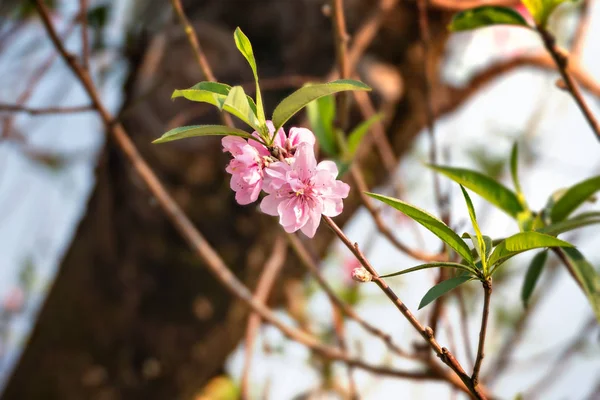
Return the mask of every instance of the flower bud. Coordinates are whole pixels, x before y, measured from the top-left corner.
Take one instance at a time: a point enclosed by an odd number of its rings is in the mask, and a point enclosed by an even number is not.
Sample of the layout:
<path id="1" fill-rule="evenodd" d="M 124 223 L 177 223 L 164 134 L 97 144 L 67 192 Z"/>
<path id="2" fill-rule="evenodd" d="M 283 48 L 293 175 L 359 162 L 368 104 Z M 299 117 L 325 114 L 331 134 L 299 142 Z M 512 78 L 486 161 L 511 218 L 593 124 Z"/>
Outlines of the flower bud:
<path id="1" fill-rule="evenodd" d="M 353 280 L 357 282 L 369 282 L 373 279 L 372 274 L 363 267 L 361 267 L 353 269 L 351 275 Z"/>

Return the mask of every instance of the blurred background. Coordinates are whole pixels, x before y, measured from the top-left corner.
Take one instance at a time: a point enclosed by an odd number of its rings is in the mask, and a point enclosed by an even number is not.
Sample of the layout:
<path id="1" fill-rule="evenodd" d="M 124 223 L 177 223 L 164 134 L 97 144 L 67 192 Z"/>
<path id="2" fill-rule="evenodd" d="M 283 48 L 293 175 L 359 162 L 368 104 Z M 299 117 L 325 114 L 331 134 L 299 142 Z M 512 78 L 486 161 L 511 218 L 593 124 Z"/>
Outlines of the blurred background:
<path id="1" fill-rule="evenodd" d="M 103 127 L 85 92 L 55 51 L 30 1 L 0 2 L 0 364 L 0 394 L 7 399 L 238 399 L 243 371 L 248 368 L 250 399 L 349 399 L 348 371 L 344 364 L 325 360 L 266 324 L 261 327 L 249 362 L 244 352 L 248 309 L 223 289 L 186 245 Z M 82 19 L 90 36 L 92 74 L 102 99 L 181 206 L 235 273 L 254 289 L 277 236 L 277 220 L 235 202 L 224 168 L 229 158 L 222 153 L 219 138 L 194 139 L 157 146 L 149 143 L 170 128 L 197 123 L 219 123 L 219 115 L 209 106 L 169 98 L 173 90 L 189 87 L 204 79 L 169 0 L 90 0 L 83 14 L 77 0 L 47 1 L 59 34 L 69 50 L 79 55 L 82 47 Z M 512 143 L 519 142 L 521 182 L 530 205 L 539 210 L 553 192 L 600 172 L 600 147 L 570 95 L 556 88 L 557 73 L 538 59 L 543 50 L 535 33 L 506 26 L 450 35 L 445 28 L 460 1 L 431 0 L 428 11 L 431 39 L 429 59 L 438 153 L 444 164 L 477 169 L 509 182 L 508 161 Z M 504 267 L 495 287 L 483 380 L 499 399 L 600 399 L 599 329 L 583 293 L 552 257 L 531 306 L 524 310 L 519 297 L 530 255 L 522 255 Z M 437 214 L 431 172 L 424 167 L 432 144 L 425 130 L 425 75 L 415 0 L 344 0 L 351 48 L 360 48 L 356 75 L 374 88 L 371 99 L 380 112 L 392 153 L 385 156 L 369 145 L 358 160 L 370 188 L 381 193 L 399 192 L 404 200 Z M 252 73 L 233 43 L 233 30 L 239 25 L 254 45 L 267 112 L 284 96 L 307 82 L 326 80 L 336 66 L 330 10 L 325 0 L 191 0 L 182 2 L 218 80 L 253 91 Z M 323 225 L 314 241 L 304 240 L 329 283 L 364 317 L 410 349 L 418 337 L 374 285 L 358 285 L 349 278 L 356 262 Z M 324 293 L 289 250 L 268 302 L 283 320 L 335 345 L 337 317 Z M 585 82 L 586 97 L 596 116 L 600 113 L 600 2 L 594 0 L 582 0 L 560 6 L 550 25 L 562 46 L 570 48 Z M 338 221 L 382 274 L 418 264 L 383 238 L 353 190 Z M 436 332 L 461 361 L 469 359 L 464 336 L 478 337 L 481 293 L 472 285 L 449 297 Z M 456 399 L 465 397 L 444 384 L 383 377 L 357 369 L 351 372 L 359 399 Z M 342 321 L 349 351 L 373 363 L 410 368 L 417 363 L 397 357 L 353 321 Z M 397 236 L 412 246 L 435 252 L 440 242 L 400 215 L 386 210 L 383 215 Z M 411 310 L 436 279 L 437 273 L 422 272 L 389 280 Z M 473 198 L 484 234 L 496 237 L 516 231 L 516 224 L 479 198 Z M 600 240 L 591 226 L 564 238 L 574 242 L 598 270 Z M 452 227 L 468 231 L 468 215 L 456 186 L 442 179 L 442 188 L 449 193 Z M 356 103 L 350 117 L 354 125 L 365 119 Z M 292 124 L 308 124 L 304 115 L 297 115 Z M 425 321 L 430 309 L 416 314 Z"/>

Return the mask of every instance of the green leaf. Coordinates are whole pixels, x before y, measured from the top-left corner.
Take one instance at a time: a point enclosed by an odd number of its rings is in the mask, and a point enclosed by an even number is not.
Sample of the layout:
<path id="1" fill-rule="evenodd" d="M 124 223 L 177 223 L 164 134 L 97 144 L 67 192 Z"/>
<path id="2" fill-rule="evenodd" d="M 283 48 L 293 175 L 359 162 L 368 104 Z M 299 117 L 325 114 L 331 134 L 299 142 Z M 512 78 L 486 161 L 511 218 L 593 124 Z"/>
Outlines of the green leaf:
<path id="1" fill-rule="evenodd" d="M 516 218 L 519 213 L 525 211 L 516 194 L 492 178 L 478 172 L 467 169 L 432 165 L 428 165 L 429 167 L 478 194 L 485 199 L 498 207 L 512 217 Z"/>
<path id="2" fill-rule="evenodd" d="M 581 182 L 569 188 L 563 195 L 559 197 L 551 208 L 551 218 L 552 222 L 558 222 L 564 220 L 572 212 L 588 199 L 596 192 L 600 190 L 600 175 Z"/>
<path id="3" fill-rule="evenodd" d="M 516 11 L 512 9 L 504 7 L 488 6 L 483 6 L 456 13 L 448 27 L 450 31 L 466 31 L 496 25 L 512 25 L 530 28 L 525 19 Z"/>
<path id="4" fill-rule="evenodd" d="M 224 110 L 234 115 L 257 131 L 261 131 L 259 122 L 255 113 L 252 108 L 251 104 L 248 100 L 246 94 L 241 86 L 235 86 L 230 91 L 223 105 L 223 110 Z"/>
<path id="5" fill-rule="evenodd" d="M 587 226 L 596 224 L 600 224 L 600 215 L 597 213 L 584 213 L 584 214 L 574 217 L 571 219 L 566 220 L 536 229 L 536 231 L 548 234 L 554 236 L 556 236 L 562 233 Z"/>
<path id="6" fill-rule="evenodd" d="M 377 114 L 359 124 L 348 136 L 347 143 L 347 159 L 351 160 L 354 156 L 358 148 L 364 137 L 368 132 L 372 125 L 376 122 L 382 119 L 383 114 Z"/>
<path id="7" fill-rule="evenodd" d="M 545 264 L 547 259 L 548 251 L 543 251 L 535 255 L 530 264 L 526 273 L 524 282 L 522 288 L 521 297 L 524 307 L 527 308 L 530 298 L 537 283 Z"/>
<path id="8" fill-rule="evenodd" d="M 420 309 L 426 306 L 441 296 L 454 289 L 460 285 L 472 279 L 472 277 L 468 276 L 458 276 L 453 278 L 443 281 L 436 285 L 431 288 L 424 296 L 419 304 L 418 309 Z"/>
<path id="9" fill-rule="evenodd" d="M 481 233 L 476 217 L 475 211 L 471 200 L 467 192 L 461 184 L 460 186 L 461 190 L 465 199 L 472 225 L 475 231 L 477 240 L 476 247 L 478 253 L 481 261 L 484 274 L 487 273 L 487 262 L 486 255 L 487 253 L 486 244 Z"/>
<path id="10" fill-rule="evenodd" d="M 528 10 L 533 17 L 537 25 L 540 25 L 541 27 L 545 27 L 550 16 L 553 12 L 559 5 L 568 1 L 577 1 L 575 0 L 522 0 L 522 2 Z"/>
<path id="11" fill-rule="evenodd" d="M 222 110 L 226 99 L 231 90 L 231 86 L 222 83 L 206 81 L 197 84 L 188 89 L 175 90 L 172 95 L 172 99 L 180 97 L 183 97 L 191 101 L 207 103 L 215 106 Z M 249 104 L 256 116 L 256 106 L 253 99 L 249 96 L 246 96 Z"/>
<path id="12" fill-rule="evenodd" d="M 335 156 L 339 153 L 337 147 L 333 123 L 335 119 L 336 111 L 336 106 L 334 96 L 325 96 L 311 102 L 307 106 L 307 112 L 309 121 L 313 132 L 321 149 L 330 156 Z"/>
<path id="13" fill-rule="evenodd" d="M 457 263 L 449 262 L 435 262 L 423 264 L 410 268 L 393 273 L 380 276 L 380 278 L 385 278 L 397 276 L 416 271 L 425 269 L 436 268 L 452 268 L 457 269 L 471 273 L 476 275 L 477 271 L 472 267 Z"/>
<path id="14" fill-rule="evenodd" d="M 510 162 L 511 175 L 514 186 L 519 200 L 524 209 L 528 209 L 528 206 L 524 196 L 522 190 L 518 176 L 518 145 L 516 141 L 513 145 L 511 153 Z"/>
<path id="15" fill-rule="evenodd" d="M 219 125 L 197 125 L 193 126 L 185 126 L 173 129 L 167 132 L 151 143 L 163 143 L 186 138 L 201 136 L 237 136 L 256 140 L 253 136 L 242 130 Z"/>
<path id="16" fill-rule="evenodd" d="M 538 248 L 555 247 L 573 247 L 573 245 L 549 235 L 532 231 L 527 232 L 521 232 L 507 238 L 498 244 L 492 253 L 488 261 L 490 266 L 502 263 L 514 256 L 525 251 Z"/>
<path id="17" fill-rule="evenodd" d="M 562 249 L 585 293 L 598 321 L 600 322 L 600 277 L 594 268 L 576 248 L 564 248 Z"/>
<path id="18" fill-rule="evenodd" d="M 363 83 L 355 80 L 338 80 L 324 84 L 317 84 L 303 87 L 294 92 L 283 100 L 275 109 L 272 118 L 276 131 L 281 127 L 294 115 L 311 102 L 319 98 L 343 91 L 352 91 L 357 90 L 368 91 L 372 89 Z"/>
<path id="19" fill-rule="evenodd" d="M 247 36 L 243 33 L 239 27 L 234 31 L 234 39 L 237 47 L 241 54 L 245 57 L 251 68 L 253 73 L 256 85 L 256 113 L 259 123 L 261 129 L 259 130 L 264 134 L 268 134 L 268 130 L 266 126 L 266 121 L 260 88 L 257 67 L 251 43 Z M 275 133 L 278 132 L 276 128 Z"/>
<path id="20" fill-rule="evenodd" d="M 397 210 L 403 213 L 423 226 L 437 236 L 449 246 L 455 250 L 462 258 L 472 265 L 474 261 L 469 248 L 465 242 L 453 231 L 441 221 L 427 212 L 397 199 L 390 197 L 372 193 L 366 192 L 366 194 L 393 207 Z"/>

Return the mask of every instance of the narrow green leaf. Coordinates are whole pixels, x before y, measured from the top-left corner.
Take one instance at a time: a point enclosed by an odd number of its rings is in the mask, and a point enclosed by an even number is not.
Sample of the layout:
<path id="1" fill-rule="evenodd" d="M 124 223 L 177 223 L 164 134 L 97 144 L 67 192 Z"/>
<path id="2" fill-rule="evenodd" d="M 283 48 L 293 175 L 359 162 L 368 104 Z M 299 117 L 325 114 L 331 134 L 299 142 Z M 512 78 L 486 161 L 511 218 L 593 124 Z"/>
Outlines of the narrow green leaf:
<path id="1" fill-rule="evenodd" d="M 352 159 L 364 137 L 368 132 L 372 125 L 383 118 L 383 114 L 377 114 L 359 124 L 348 136 L 347 143 L 347 158 Z"/>
<path id="2" fill-rule="evenodd" d="M 232 114 L 256 130 L 260 132 L 260 125 L 250 103 L 247 98 L 246 94 L 241 86 L 235 86 L 230 91 L 223 105 L 223 110 L 224 110 Z"/>
<path id="3" fill-rule="evenodd" d="M 600 323 L 600 277 L 594 268 L 576 248 L 563 248 L 562 250 L 566 256 L 585 293 L 597 319 Z"/>
<path id="4" fill-rule="evenodd" d="M 307 104 L 307 111 L 308 117 L 312 130 L 316 137 L 318 145 L 326 153 L 331 156 L 337 156 L 339 152 L 337 148 L 333 122 L 335 121 L 336 109 L 335 100 L 333 96 L 324 96 Z"/>
<path id="5" fill-rule="evenodd" d="M 493 248 L 493 241 L 491 237 L 484 235 L 483 238 L 485 243 L 486 253 L 486 259 L 489 258 Z"/>
<path id="6" fill-rule="evenodd" d="M 510 8 L 493 6 L 483 6 L 463 11 L 456 14 L 452 20 L 448 27 L 450 31 L 466 31 L 486 27 L 497 25 L 512 25 L 529 28 L 529 26 L 525 19 L 516 11 Z"/>
<path id="7" fill-rule="evenodd" d="M 441 296 L 454 289 L 460 285 L 474 278 L 467 276 L 458 276 L 453 278 L 443 281 L 436 285 L 431 288 L 424 296 L 419 304 L 418 309 L 421 309 L 429 304 Z"/>
<path id="8" fill-rule="evenodd" d="M 363 83 L 355 80 L 337 80 L 332 82 L 324 84 L 318 84 L 302 87 L 287 97 L 278 105 L 274 111 L 272 119 L 275 126 L 276 131 L 281 127 L 294 115 L 312 101 L 322 97 L 344 91 L 350 91 L 357 90 L 368 91 L 372 89 Z"/>
<path id="9" fill-rule="evenodd" d="M 495 180 L 479 172 L 467 169 L 432 165 L 428 165 L 429 167 L 478 194 L 485 199 L 498 207 L 515 219 L 520 212 L 525 211 L 516 194 Z"/>
<path id="10" fill-rule="evenodd" d="M 172 95 L 172 99 L 180 97 L 183 97 L 191 101 L 207 103 L 215 106 L 222 110 L 226 99 L 230 92 L 231 86 L 222 83 L 205 81 L 207 82 L 201 82 L 187 89 L 175 90 Z M 247 96 L 248 103 L 256 115 L 256 106 L 253 99 L 249 96 Z"/>
<path id="11" fill-rule="evenodd" d="M 530 298 L 532 294 L 547 260 L 548 251 L 543 251 L 535 255 L 530 264 L 526 273 L 524 282 L 522 288 L 521 297 L 524 307 L 527 308 Z"/>
<path id="12" fill-rule="evenodd" d="M 237 136 L 249 139 L 255 139 L 253 136 L 242 130 L 219 125 L 196 125 L 194 126 L 185 126 L 173 129 L 165 133 L 159 138 L 153 141 L 152 143 L 163 143 L 167 142 L 191 137 L 204 136 Z"/>
<path id="13" fill-rule="evenodd" d="M 449 262 L 435 262 L 423 264 L 410 268 L 393 273 L 380 276 L 380 278 L 385 278 L 397 276 L 416 271 L 425 269 L 436 268 L 451 268 L 460 270 L 468 272 L 471 274 L 477 274 L 477 271 L 472 267 L 457 263 Z"/>
<path id="14" fill-rule="evenodd" d="M 492 253 L 488 261 L 490 266 L 502 263 L 514 256 L 525 251 L 538 248 L 555 247 L 573 247 L 573 245 L 569 243 L 556 238 L 552 236 L 537 232 L 531 231 L 527 232 L 521 232 L 507 238 L 498 244 Z"/>
<path id="15" fill-rule="evenodd" d="M 569 216 L 569 214 L 579 207 L 583 203 L 587 200 L 596 192 L 600 190 L 600 176 L 596 176 L 581 182 L 571 187 L 561 196 L 555 202 L 551 209 L 551 218 L 552 222 L 558 222 L 563 220 Z"/>
<path id="16" fill-rule="evenodd" d="M 524 196 L 521 187 L 518 175 L 518 145 L 516 141 L 512 148 L 510 160 L 510 167 L 512 180 L 516 191 L 517 196 L 523 208 L 528 209 L 528 207 Z"/>
<path id="17" fill-rule="evenodd" d="M 240 52 L 246 59 L 252 70 L 256 85 L 256 114 L 262 133 L 267 134 L 268 130 L 266 126 L 266 121 L 262 99 L 259 83 L 258 72 L 252 46 L 247 36 L 243 33 L 239 27 L 234 31 L 234 39 L 237 47 Z M 275 132 L 277 132 L 276 128 Z"/>
<path id="18" fill-rule="evenodd" d="M 485 274 L 487 271 L 487 262 L 486 255 L 487 253 L 486 244 L 484 240 L 477 221 L 475 211 L 471 199 L 466 191 L 462 185 L 459 185 L 463 194 L 468 210 L 472 225 L 475 231 L 477 240 L 476 246 L 482 264 L 482 268 Z"/>
<path id="19" fill-rule="evenodd" d="M 367 192 L 366 194 L 393 207 L 397 210 L 403 213 L 429 230 L 452 248 L 465 260 L 472 265 L 474 261 L 469 248 L 465 242 L 453 231 L 441 221 L 427 212 L 395 198 Z"/>
<path id="20" fill-rule="evenodd" d="M 573 230 L 587 226 L 596 224 L 600 224 L 600 216 L 596 215 L 597 216 L 583 217 L 579 216 L 553 224 L 536 229 L 536 231 L 554 236 Z"/>

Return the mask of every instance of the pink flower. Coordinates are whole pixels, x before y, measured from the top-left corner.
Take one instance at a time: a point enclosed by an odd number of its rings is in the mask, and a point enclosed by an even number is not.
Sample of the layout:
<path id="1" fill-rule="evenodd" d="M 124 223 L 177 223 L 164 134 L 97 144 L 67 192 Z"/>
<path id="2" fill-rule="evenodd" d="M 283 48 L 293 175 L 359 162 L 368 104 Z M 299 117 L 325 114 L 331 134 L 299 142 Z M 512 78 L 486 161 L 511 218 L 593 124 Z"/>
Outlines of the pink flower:
<path id="1" fill-rule="evenodd" d="M 237 202 L 242 205 L 247 205 L 257 200 L 263 186 L 264 172 L 271 162 L 276 162 L 278 158 L 292 159 L 297 146 L 302 143 L 307 143 L 314 147 L 315 137 L 310 130 L 303 128 L 291 128 L 289 137 L 286 136 L 284 130 L 280 128 L 274 139 L 273 148 L 278 156 L 277 158 L 263 145 L 255 140 L 247 140 L 236 136 L 227 136 L 222 139 L 223 151 L 229 152 L 233 157 L 225 170 L 232 175 L 229 187 L 236 193 L 235 197 Z M 267 121 L 267 125 L 272 135 L 274 131 L 274 126 L 271 121 Z M 253 132 L 253 136 L 260 138 L 258 132 Z"/>
<path id="2" fill-rule="evenodd" d="M 20 311 L 23 307 L 25 303 L 25 294 L 23 290 L 19 287 L 13 287 L 6 296 L 3 300 L 2 305 L 5 311 L 12 313 L 16 313 Z"/>
<path id="3" fill-rule="evenodd" d="M 338 172 L 336 165 L 330 161 L 323 161 L 317 165 L 312 144 L 302 141 L 297 147 L 294 157 L 290 160 L 275 162 L 265 171 L 265 181 L 264 190 L 269 194 L 261 202 L 261 210 L 267 214 L 280 217 L 280 224 L 284 227 L 285 231 L 291 233 L 300 229 L 307 237 L 313 237 L 320 222 L 321 215 L 332 217 L 339 215 L 343 209 L 342 199 L 347 197 L 350 187 L 345 183 L 336 179 Z"/>

